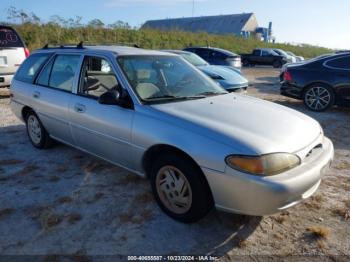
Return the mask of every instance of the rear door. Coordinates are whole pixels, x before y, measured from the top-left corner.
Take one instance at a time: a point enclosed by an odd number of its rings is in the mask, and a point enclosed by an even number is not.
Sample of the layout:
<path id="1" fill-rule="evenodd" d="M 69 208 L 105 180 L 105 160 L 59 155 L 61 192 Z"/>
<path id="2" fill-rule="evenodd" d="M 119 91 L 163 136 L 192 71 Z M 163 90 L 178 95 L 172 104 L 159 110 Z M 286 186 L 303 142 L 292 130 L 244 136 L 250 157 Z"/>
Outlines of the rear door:
<path id="1" fill-rule="evenodd" d="M 107 105 L 98 103 L 98 98 L 107 91 L 111 92 L 122 89 L 109 58 L 98 55 L 88 55 L 85 56 L 80 75 L 79 87 L 71 102 L 70 111 L 71 128 L 75 143 L 80 148 L 93 154 L 112 162 L 125 167 L 130 167 L 131 163 L 130 150 L 131 146 L 131 128 L 134 115 L 134 110 L 125 108 L 115 105 Z"/>
<path id="2" fill-rule="evenodd" d="M 0 75 L 12 75 L 15 73 L 26 57 L 25 48 L 24 44 L 15 30 L 9 27 L 4 26 L 0 26 Z"/>
<path id="3" fill-rule="evenodd" d="M 73 139 L 70 131 L 68 110 L 73 94 L 72 95 L 73 87 L 77 85 L 82 56 L 79 54 L 58 53 L 53 55 L 41 72 L 37 79 L 35 88 L 32 94 L 34 100 L 33 107 L 38 115 L 44 126 L 48 131 L 51 136 L 66 143 L 74 145 Z"/>
<path id="4" fill-rule="evenodd" d="M 327 60 L 324 64 L 328 69 L 329 70 L 331 70 L 332 74 L 334 77 L 334 84 L 336 92 L 337 98 L 337 102 L 340 104 L 344 104 L 349 105 L 350 103 L 350 55 L 347 55 L 339 58 L 331 59 Z"/>

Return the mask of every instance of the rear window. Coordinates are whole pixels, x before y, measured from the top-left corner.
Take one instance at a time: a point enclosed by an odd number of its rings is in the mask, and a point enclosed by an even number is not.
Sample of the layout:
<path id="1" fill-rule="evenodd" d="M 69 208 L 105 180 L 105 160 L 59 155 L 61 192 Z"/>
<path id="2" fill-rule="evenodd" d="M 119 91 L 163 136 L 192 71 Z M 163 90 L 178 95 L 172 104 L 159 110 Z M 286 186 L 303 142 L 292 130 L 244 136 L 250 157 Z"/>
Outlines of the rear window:
<path id="1" fill-rule="evenodd" d="M 24 47 L 24 45 L 22 41 L 17 33 L 14 29 L 8 27 L 4 27 L 0 26 L 0 48 L 13 48 Z"/>
<path id="2" fill-rule="evenodd" d="M 23 62 L 21 66 L 18 70 L 15 76 L 16 80 L 29 83 L 33 83 L 33 81 L 39 70 L 47 59 L 49 58 L 51 54 L 49 53 L 43 53 L 39 54 L 34 54 L 30 56 Z"/>
<path id="3" fill-rule="evenodd" d="M 347 56 L 343 57 L 329 60 L 326 62 L 326 66 L 327 66 L 338 69 L 343 69 L 350 70 L 350 56 Z"/>

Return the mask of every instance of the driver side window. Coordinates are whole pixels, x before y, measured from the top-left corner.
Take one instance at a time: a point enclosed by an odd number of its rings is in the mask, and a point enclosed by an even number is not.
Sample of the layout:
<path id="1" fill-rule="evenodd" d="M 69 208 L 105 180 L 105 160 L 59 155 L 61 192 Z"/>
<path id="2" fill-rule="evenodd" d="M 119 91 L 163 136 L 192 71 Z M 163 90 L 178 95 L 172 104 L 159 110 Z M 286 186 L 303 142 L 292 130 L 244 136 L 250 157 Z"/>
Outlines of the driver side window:
<path id="1" fill-rule="evenodd" d="M 79 94 L 97 99 L 103 94 L 109 91 L 111 92 L 119 90 L 118 81 L 112 69 L 110 62 L 103 58 L 91 56 L 86 56 L 84 60 L 81 75 L 79 91 Z"/>

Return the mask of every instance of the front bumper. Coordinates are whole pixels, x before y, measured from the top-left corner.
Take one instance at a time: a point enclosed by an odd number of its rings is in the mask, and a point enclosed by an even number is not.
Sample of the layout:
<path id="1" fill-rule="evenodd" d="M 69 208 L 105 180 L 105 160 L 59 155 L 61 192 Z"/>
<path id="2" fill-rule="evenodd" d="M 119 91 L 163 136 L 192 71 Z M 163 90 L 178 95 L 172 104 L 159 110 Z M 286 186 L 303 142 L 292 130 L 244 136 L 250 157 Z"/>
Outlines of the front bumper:
<path id="1" fill-rule="evenodd" d="M 10 86 L 11 82 L 13 78 L 13 77 L 12 73 L 11 75 L 0 75 L 0 87 L 6 87 Z"/>
<path id="2" fill-rule="evenodd" d="M 303 163 L 299 166 L 284 173 L 278 175 L 267 177 L 262 177 L 246 174 L 227 167 L 225 173 L 220 173 L 206 168 L 202 168 L 210 186 L 214 199 L 217 208 L 228 212 L 257 216 L 273 214 L 290 207 L 309 197 L 316 192 L 320 184 L 322 178 L 326 173 L 330 166 L 334 153 L 333 143 L 327 138 L 324 138 L 322 148 L 316 156 Z"/>

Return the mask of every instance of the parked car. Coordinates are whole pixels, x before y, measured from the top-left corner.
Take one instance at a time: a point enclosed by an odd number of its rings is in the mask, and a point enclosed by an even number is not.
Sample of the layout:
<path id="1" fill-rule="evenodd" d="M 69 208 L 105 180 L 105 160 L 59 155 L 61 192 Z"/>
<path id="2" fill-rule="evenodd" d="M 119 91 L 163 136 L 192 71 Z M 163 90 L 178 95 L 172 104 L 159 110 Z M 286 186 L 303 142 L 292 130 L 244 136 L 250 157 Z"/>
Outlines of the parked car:
<path id="1" fill-rule="evenodd" d="M 164 50 L 164 51 L 180 55 L 187 61 L 198 68 L 204 73 L 217 82 L 225 89 L 230 92 L 246 92 L 249 84 L 247 79 L 242 75 L 240 71 L 231 67 L 227 66 L 221 66 L 211 65 L 197 55 L 193 53 L 185 51 L 175 50 Z"/>
<path id="2" fill-rule="evenodd" d="M 294 57 L 295 57 L 296 61 L 297 62 L 301 62 L 305 60 L 304 57 L 295 55 L 295 54 L 289 51 L 286 52 L 286 53 L 291 56 Z"/>
<path id="3" fill-rule="evenodd" d="M 323 111 L 335 105 L 340 105 L 345 106 L 350 105 L 350 53 L 340 53 L 342 54 L 328 55 L 324 55 L 319 58 L 310 60 L 303 63 L 293 65 L 293 64 L 287 66 L 281 74 L 282 79 L 281 84 L 281 94 L 298 99 L 303 100 L 307 108 L 314 111 Z"/>
<path id="4" fill-rule="evenodd" d="M 206 47 L 189 47 L 184 49 L 184 51 L 186 51 L 191 52 L 196 54 L 206 61 L 211 65 L 220 65 L 229 66 L 240 70 L 242 65 L 241 64 L 241 57 L 238 55 L 227 50 L 222 49 L 218 48 Z"/>
<path id="5" fill-rule="evenodd" d="M 296 62 L 296 58 L 295 57 L 288 54 L 288 53 L 281 49 L 273 49 L 273 51 L 282 56 L 284 56 L 288 63 L 294 63 Z"/>
<path id="6" fill-rule="evenodd" d="M 6 87 L 10 86 L 11 81 L 17 69 L 21 65 L 25 58 L 29 56 L 29 52 L 24 43 L 20 37 L 14 29 L 8 26 L 0 25 L 0 87 Z"/>
<path id="7" fill-rule="evenodd" d="M 270 49 L 256 49 L 250 54 L 241 54 L 242 62 L 243 66 L 267 65 L 271 65 L 275 68 L 280 68 L 285 64 L 287 63 L 287 59 L 285 57 L 278 54 L 272 50 Z"/>
<path id="8" fill-rule="evenodd" d="M 177 55 L 128 47 L 106 46 L 95 46 L 87 47 L 80 45 L 76 47 L 46 48 L 35 51 L 22 65 L 16 74 L 11 86 L 11 106 L 14 113 L 25 122 L 29 139 L 34 147 L 41 149 L 48 148 L 54 139 L 123 167 L 137 174 L 149 178 L 155 198 L 162 210 L 171 217 L 182 222 L 193 222 L 203 217 L 214 205 L 222 210 L 250 215 L 264 215 L 274 213 L 292 206 L 309 197 L 316 191 L 333 158 L 333 146 L 331 141 L 325 137 L 319 123 L 306 115 L 274 103 L 243 95 L 228 92 L 183 59 Z"/>

